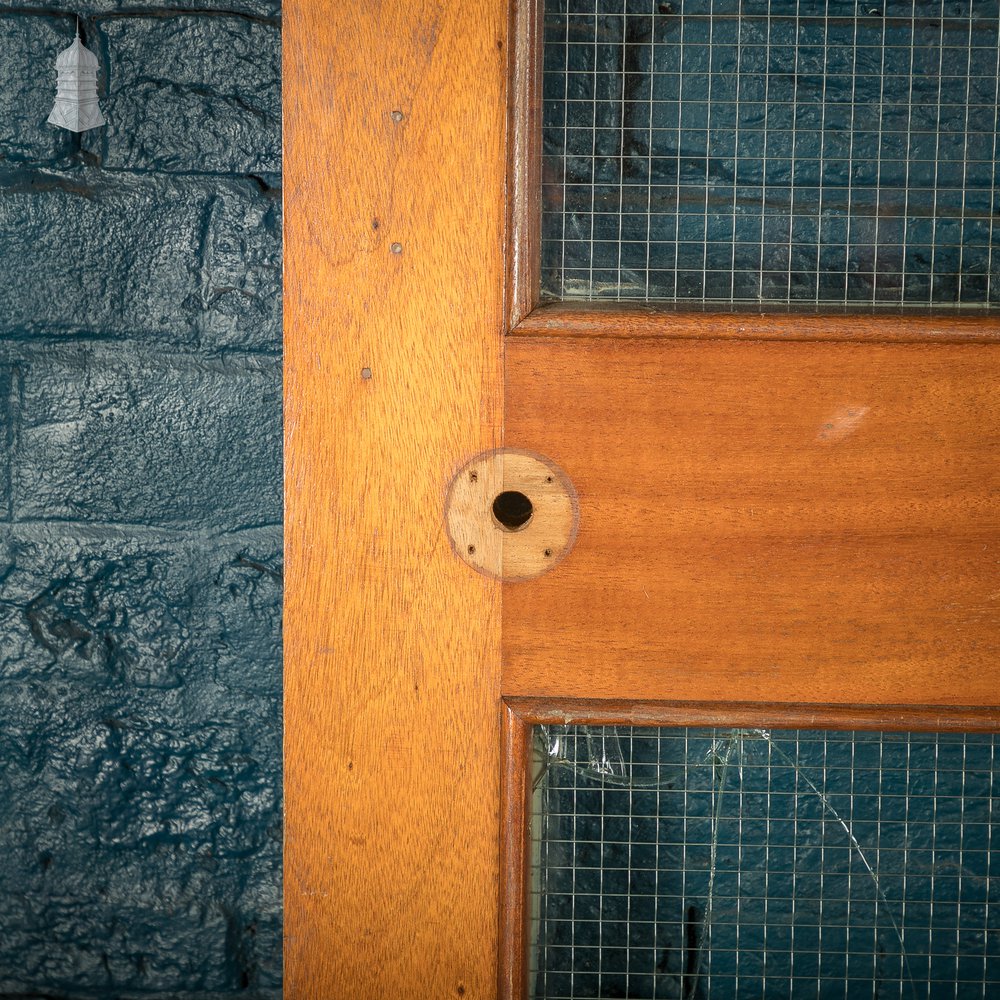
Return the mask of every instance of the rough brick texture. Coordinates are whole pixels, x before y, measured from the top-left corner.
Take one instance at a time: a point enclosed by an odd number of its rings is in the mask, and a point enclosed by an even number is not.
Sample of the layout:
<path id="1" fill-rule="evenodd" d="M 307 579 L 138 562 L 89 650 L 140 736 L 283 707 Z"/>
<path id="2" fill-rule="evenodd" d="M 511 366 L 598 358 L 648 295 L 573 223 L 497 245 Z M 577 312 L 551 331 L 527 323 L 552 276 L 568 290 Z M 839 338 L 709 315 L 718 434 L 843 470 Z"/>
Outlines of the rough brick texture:
<path id="1" fill-rule="evenodd" d="M 281 450 L 280 417 L 280 10 L 276 0 L 134 4 L 92 0 L 70 10 L 43 0 L 21 0 L 0 13 L 0 442 L 0 831 L 0 1000 L 43 996 L 57 1000 L 217 1000 L 232 996 L 273 1000 L 281 994 L 280 767 Z M 77 136 L 44 124 L 54 96 L 54 56 L 71 41 L 77 13 L 88 45 L 100 57 L 100 92 L 108 126 Z"/>
<path id="2" fill-rule="evenodd" d="M 167 174 L 107 172 L 97 166 L 64 170 L 23 168 L 2 174 L 4 195 L 0 202 L 0 230 L 3 234 L 4 272 L 0 296 L 0 333 L 13 337 L 66 335 L 158 341 L 165 345 L 273 351 L 274 331 L 280 322 L 280 207 L 271 188 L 264 191 L 256 181 L 216 177 L 175 177 Z"/>

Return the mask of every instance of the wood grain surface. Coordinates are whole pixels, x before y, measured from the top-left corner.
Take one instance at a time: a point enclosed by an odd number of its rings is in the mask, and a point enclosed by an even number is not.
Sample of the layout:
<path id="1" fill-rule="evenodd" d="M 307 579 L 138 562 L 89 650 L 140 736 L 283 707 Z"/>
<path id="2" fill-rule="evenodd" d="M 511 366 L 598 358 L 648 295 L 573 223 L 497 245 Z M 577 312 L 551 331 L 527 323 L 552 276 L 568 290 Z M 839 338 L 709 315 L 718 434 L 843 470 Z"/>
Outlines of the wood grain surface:
<path id="1" fill-rule="evenodd" d="M 284 4 L 286 448 L 285 763 L 285 996 L 289 999 L 494 997 L 497 989 L 498 847 L 500 781 L 498 680 L 500 588 L 453 556 L 442 523 L 447 483 L 468 456 L 500 444 L 507 8 L 495 0 L 415 0 L 406 4 L 289 0 Z"/>
<path id="2" fill-rule="evenodd" d="M 575 550 L 552 573 L 533 581 L 504 586 L 503 694 L 548 698 L 878 705 L 996 706 L 1000 701 L 1000 394 L 998 350 L 990 345 L 805 343 L 537 338 L 509 338 L 506 351 L 506 443 L 546 454 L 566 471 L 579 492 L 580 524 Z"/>

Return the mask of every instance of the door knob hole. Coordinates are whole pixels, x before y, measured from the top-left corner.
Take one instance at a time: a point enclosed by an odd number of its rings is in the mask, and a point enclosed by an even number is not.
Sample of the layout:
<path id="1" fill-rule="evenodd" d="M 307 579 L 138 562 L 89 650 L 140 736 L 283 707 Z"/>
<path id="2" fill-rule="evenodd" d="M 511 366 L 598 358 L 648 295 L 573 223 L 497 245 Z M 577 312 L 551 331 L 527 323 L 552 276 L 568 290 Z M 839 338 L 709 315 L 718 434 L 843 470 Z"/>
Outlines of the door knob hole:
<path id="1" fill-rule="evenodd" d="M 504 491 L 497 495 L 492 504 L 493 515 L 499 525 L 507 531 L 516 531 L 524 527 L 531 519 L 533 512 L 533 506 L 531 501 L 524 493 L 514 490 Z"/>
<path id="2" fill-rule="evenodd" d="M 448 488 L 445 504 L 445 526 L 455 555 L 484 576 L 509 582 L 533 580 L 555 568 L 574 546 L 579 522 L 579 509 L 577 493 L 563 471 L 546 457 L 513 448 L 488 450 L 472 457 L 457 470 Z"/>

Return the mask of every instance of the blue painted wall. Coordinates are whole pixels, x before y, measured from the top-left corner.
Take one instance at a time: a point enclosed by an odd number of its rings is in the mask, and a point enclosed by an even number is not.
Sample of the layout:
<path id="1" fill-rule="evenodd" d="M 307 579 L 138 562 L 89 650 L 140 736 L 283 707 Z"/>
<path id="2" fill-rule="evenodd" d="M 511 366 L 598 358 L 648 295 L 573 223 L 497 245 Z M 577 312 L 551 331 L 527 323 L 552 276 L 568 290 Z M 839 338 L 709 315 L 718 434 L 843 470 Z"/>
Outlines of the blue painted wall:
<path id="1" fill-rule="evenodd" d="M 181 10 L 160 2 L 93 0 L 69 9 L 45 0 L 17 0 L 0 9 L 0 520 L 0 998 L 270 998 L 280 996 L 280 598 L 281 594 L 280 251 L 280 0 L 188 0 Z M 77 136 L 44 124 L 54 96 L 55 55 L 72 40 L 77 14 L 88 46 L 101 58 L 100 89 L 107 127 Z"/>

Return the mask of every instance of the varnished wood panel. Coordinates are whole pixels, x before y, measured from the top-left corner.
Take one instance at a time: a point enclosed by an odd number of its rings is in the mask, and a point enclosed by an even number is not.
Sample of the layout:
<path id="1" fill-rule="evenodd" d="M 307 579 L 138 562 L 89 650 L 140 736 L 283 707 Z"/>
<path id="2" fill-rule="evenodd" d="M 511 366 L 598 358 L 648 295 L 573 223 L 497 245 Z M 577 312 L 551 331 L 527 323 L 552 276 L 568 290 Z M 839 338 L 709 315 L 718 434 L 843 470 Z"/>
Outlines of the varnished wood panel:
<path id="1" fill-rule="evenodd" d="M 471 455 L 499 444 L 508 6 L 498 0 L 417 0 L 404 4 L 290 0 L 284 4 L 286 440 L 285 771 L 285 994 L 287 998 L 492 998 L 497 990 L 499 758 L 499 584 L 473 572 L 452 554 L 443 526 L 444 491 L 457 468 Z"/>
<path id="2" fill-rule="evenodd" d="M 544 453 L 564 469 L 579 493 L 580 525 L 575 549 L 553 572 L 537 580 L 504 586 L 504 695 L 599 699 L 889 705 L 983 706 L 1000 704 L 1000 420 L 1000 352 L 990 345 L 725 342 L 721 341 L 509 338 L 506 353 L 506 444 Z"/>

